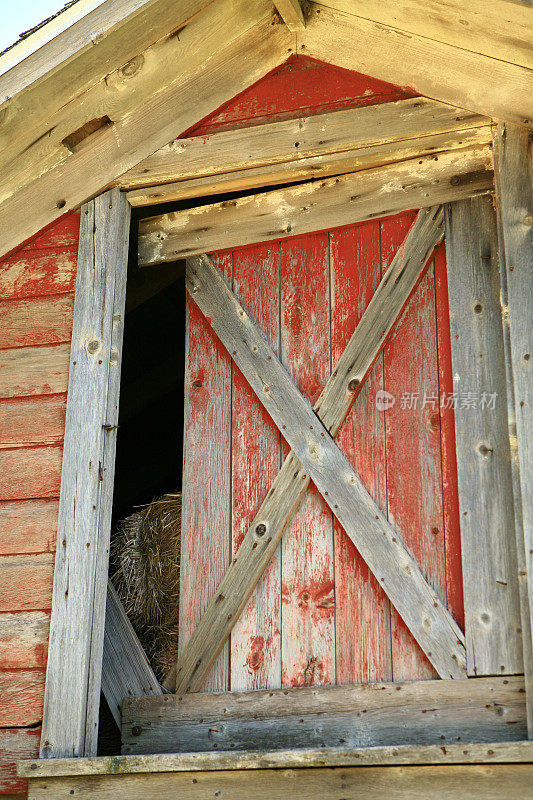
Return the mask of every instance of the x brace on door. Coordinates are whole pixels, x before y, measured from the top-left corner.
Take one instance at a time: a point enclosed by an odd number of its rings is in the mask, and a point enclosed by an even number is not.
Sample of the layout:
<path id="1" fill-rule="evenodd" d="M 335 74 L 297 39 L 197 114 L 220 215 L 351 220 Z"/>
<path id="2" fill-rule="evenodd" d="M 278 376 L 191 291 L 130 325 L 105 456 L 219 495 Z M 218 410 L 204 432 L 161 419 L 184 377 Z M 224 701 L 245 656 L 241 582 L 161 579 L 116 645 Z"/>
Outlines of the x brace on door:
<path id="1" fill-rule="evenodd" d="M 393 260 L 315 406 L 311 407 L 226 283 L 225 279 L 205 254 L 188 260 L 186 284 L 189 292 L 293 450 L 284 463 L 224 577 L 165 685 L 180 692 L 198 689 L 273 554 L 289 519 L 312 480 L 441 678 L 466 678 L 466 654 L 463 634 L 361 482 L 348 461 L 333 441 L 352 403 L 354 395 L 375 360 L 423 272 L 430 256 L 443 237 L 443 210 L 440 206 L 422 210 Z"/>

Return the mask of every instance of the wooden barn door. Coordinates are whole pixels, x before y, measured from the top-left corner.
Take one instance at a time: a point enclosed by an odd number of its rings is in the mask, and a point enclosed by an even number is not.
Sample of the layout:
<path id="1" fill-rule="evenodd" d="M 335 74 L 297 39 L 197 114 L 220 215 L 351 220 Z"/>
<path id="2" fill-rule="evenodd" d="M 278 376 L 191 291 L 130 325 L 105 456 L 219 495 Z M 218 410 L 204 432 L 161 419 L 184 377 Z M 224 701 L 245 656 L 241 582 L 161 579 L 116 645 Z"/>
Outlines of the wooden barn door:
<path id="1" fill-rule="evenodd" d="M 276 553 L 236 623 L 203 688 L 213 691 L 304 685 L 436 678 L 436 673 L 312 482 L 287 528 Z M 419 564 L 421 571 L 462 628 L 463 622 L 461 560 L 445 249 L 443 244 L 436 251 L 386 345 L 362 386 L 335 440 L 372 497 Z M 186 386 L 180 652 L 184 649 L 288 453 L 287 444 L 192 298 L 188 297 Z M 339 229 L 212 254 L 212 258 L 310 404 L 315 403 L 416 215 L 415 211 Z"/>

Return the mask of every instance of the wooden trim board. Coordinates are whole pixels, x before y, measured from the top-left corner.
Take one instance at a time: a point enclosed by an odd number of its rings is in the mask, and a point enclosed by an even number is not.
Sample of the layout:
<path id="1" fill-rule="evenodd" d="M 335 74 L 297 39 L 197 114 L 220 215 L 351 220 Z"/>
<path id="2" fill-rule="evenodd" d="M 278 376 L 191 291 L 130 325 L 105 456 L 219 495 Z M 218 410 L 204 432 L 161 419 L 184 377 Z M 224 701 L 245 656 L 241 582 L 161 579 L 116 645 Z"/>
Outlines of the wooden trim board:
<path id="1" fill-rule="evenodd" d="M 351 224 L 366 219 L 391 215 L 399 211 L 447 202 L 490 191 L 493 187 L 492 152 L 488 146 L 410 160 L 396 164 L 300 185 L 182 211 L 173 212 L 143 220 L 139 227 L 139 264 L 143 266 L 175 260 L 182 257 Z"/>

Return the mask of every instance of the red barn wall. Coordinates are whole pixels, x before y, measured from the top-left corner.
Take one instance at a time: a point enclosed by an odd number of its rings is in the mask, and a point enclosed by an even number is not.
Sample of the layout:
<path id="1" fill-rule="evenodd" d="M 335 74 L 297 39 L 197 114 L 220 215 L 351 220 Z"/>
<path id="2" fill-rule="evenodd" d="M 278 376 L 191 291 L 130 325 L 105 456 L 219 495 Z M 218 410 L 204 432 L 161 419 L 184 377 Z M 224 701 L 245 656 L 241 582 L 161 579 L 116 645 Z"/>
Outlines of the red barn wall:
<path id="1" fill-rule="evenodd" d="M 15 759 L 35 757 L 38 752 L 43 701 L 64 427 L 75 277 L 79 229 L 79 214 L 71 213 L 0 261 L 0 794 L 24 793 L 26 784 L 15 776 Z"/>

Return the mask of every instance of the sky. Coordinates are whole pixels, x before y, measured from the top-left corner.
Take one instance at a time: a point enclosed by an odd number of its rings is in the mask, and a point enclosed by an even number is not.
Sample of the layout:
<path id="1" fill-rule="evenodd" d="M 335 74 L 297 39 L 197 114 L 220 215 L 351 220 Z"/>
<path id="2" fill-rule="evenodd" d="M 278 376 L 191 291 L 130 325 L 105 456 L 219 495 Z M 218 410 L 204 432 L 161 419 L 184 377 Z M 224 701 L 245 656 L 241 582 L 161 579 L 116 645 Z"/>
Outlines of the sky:
<path id="1" fill-rule="evenodd" d="M 19 38 L 20 33 L 27 30 L 58 11 L 65 5 L 66 0 L 0 0 L 0 52 Z"/>

